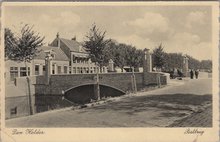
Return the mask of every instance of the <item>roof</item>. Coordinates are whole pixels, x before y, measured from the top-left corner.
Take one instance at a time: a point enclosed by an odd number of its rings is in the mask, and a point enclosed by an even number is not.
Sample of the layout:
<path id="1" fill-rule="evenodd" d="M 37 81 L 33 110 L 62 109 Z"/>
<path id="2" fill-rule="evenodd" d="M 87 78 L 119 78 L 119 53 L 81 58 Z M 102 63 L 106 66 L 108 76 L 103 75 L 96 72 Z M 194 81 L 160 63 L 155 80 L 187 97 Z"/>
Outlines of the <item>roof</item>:
<path id="1" fill-rule="evenodd" d="M 61 41 L 62 42 L 71 50 L 69 51 L 78 52 L 88 53 L 82 45 L 82 44 L 76 41 L 77 40 L 72 40 L 61 38 L 59 38 Z"/>
<path id="2" fill-rule="evenodd" d="M 47 46 L 42 46 L 38 48 L 40 52 L 38 53 L 37 54 L 35 58 L 33 59 L 42 59 L 44 60 L 46 56 L 45 51 L 52 50 L 55 54 L 55 59 L 53 60 L 65 61 L 69 61 L 69 59 L 59 47 Z"/>

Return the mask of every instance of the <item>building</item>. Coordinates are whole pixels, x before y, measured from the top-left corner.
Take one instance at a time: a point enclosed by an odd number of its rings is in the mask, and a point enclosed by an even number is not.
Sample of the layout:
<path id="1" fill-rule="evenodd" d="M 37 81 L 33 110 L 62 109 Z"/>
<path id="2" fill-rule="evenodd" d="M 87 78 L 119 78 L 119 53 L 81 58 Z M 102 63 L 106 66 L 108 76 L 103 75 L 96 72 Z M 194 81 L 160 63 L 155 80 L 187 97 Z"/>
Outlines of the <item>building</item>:
<path id="1" fill-rule="evenodd" d="M 96 66 L 94 62 L 93 64 L 89 58 L 89 52 L 85 50 L 85 49 L 82 45 L 82 44 L 76 41 L 76 38 L 72 38 L 71 40 L 62 38 L 59 37 L 59 33 L 58 32 L 57 36 L 51 44 L 51 46 L 54 46 L 60 48 L 66 55 L 69 59 L 69 73 L 73 74 L 78 73 L 95 73 L 98 68 Z M 106 70 L 105 71 L 106 73 Z"/>
<path id="2" fill-rule="evenodd" d="M 27 76 L 36 76 L 45 75 L 46 73 L 45 61 L 46 53 L 48 52 L 52 53 L 52 58 L 50 70 L 51 74 L 67 74 L 90 73 L 94 73 L 99 70 L 95 64 L 90 61 L 89 57 L 89 53 L 83 48 L 81 44 L 74 39 L 70 40 L 62 38 L 60 38 L 58 33 L 57 36 L 50 45 L 46 46 L 42 46 L 38 48 L 38 51 L 34 59 L 27 63 L 23 62 L 9 60 L 5 59 L 5 82 L 6 80 L 5 91 L 6 95 L 5 100 L 6 107 L 5 109 L 6 119 L 16 117 L 24 116 L 29 114 L 30 105 L 29 102 L 29 98 L 27 94 L 27 87 L 23 87 L 23 89 L 19 89 L 15 82 L 15 78 L 18 78 Z M 35 96 L 30 96 L 33 103 L 35 102 Z M 22 84 L 24 85 L 27 83 L 25 82 Z"/>
<path id="3" fill-rule="evenodd" d="M 89 52 L 85 50 L 81 43 L 77 42 L 76 38 L 70 39 L 72 40 L 61 38 L 60 38 L 58 33 L 56 37 L 52 42 L 52 43 L 47 46 L 43 46 L 38 48 L 38 52 L 32 61 L 28 63 L 20 62 L 16 61 L 8 60 L 5 61 L 5 66 L 6 72 L 5 70 L 6 82 L 14 81 L 13 80 L 17 77 L 22 77 L 27 75 L 31 76 L 36 75 L 44 75 L 45 71 L 45 63 L 46 51 L 52 51 L 53 60 L 52 61 L 51 74 L 68 74 L 89 73 L 94 73 L 98 72 L 107 73 L 107 69 L 108 68 L 104 67 L 100 69 L 92 62 L 91 61 L 89 57 Z"/>
<path id="4" fill-rule="evenodd" d="M 45 55 L 46 57 L 45 51 L 49 50 L 53 51 L 53 55 L 52 66 L 51 74 L 58 74 L 68 73 L 69 61 L 69 59 L 60 48 L 49 46 L 43 46 L 38 48 L 39 50 L 37 51 L 39 51 L 36 55 L 33 60 L 25 64 L 24 62 L 20 62 L 16 61 L 8 60 L 5 61 L 5 69 L 6 83 L 10 83 L 9 82 L 14 80 L 14 78 L 18 77 L 22 77 L 27 75 L 31 76 L 36 75 L 44 75 L 45 71 Z M 26 67 L 27 65 L 27 69 Z"/>

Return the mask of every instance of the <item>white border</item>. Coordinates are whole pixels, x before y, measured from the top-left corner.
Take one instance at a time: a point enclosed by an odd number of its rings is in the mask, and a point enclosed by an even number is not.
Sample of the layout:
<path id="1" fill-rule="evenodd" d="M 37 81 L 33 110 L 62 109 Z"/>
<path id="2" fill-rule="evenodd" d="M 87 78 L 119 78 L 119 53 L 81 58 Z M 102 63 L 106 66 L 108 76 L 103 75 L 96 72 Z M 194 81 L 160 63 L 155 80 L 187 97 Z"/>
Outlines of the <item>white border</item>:
<path id="1" fill-rule="evenodd" d="M 5 128 L 4 113 L 5 108 L 4 95 L 4 78 L 4 59 L 3 42 L 4 36 L 2 31 L 1 35 L 2 42 L 1 55 L 1 95 L 1 118 L 2 130 L 1 134 L 4 142 L 6 141 L 13 141 L 15 140 L 19 142 L 42 141 L 64 142 L 75 141 L 103 141 L 134 142 L 138 141 L 142 142 L 163 141 L 170 142 L 174 142 L 181 141 L 179 142 L 192 141 L 196 139 L 196 135 L 184 135 L 184 133 L 187 128 L 122 128 L 39 128 L 47 133 L 44 135 L 25 135 L 13 136 L 13 140 L 10 136 L 12 129 Z M 64 2 L 52 2 L 54 3 L 46 2 L 24 2 L 20 3 L 16 2 L 8 2 L 10 3 L 3 2 L 2 6 L 2 19 L 5 19 L 4 14 L 4 6 L 44 6 L 90 6 L 94 5 L 99 6 L 152 6 L 152 5 L 159 6 L 183 6 L 181 5 L 188 6 L 194 5 L 207 6 L 212 6 L 213 18 L 212 24 L 213 40 L 212 48 L 213 62 L 213 128 L 198 128 L 205 131 L 204 135 L 198 137 L 198 142 L 214 142 L 219 140 L 219 100 L 219 71 L 218 73 L 219 60 L 218 56 L 219 56 L 218 46 L 219 40 L 219 26 L 218 22 L 219 8 L 219 2 L 206 2 L 202 1 L 198 2 L 125 2 Z M 2 30 L 4 26 L 4 20 L 2 20 Z M 24 130 L 25 128 L 19 128 L 20 130 Z"/>

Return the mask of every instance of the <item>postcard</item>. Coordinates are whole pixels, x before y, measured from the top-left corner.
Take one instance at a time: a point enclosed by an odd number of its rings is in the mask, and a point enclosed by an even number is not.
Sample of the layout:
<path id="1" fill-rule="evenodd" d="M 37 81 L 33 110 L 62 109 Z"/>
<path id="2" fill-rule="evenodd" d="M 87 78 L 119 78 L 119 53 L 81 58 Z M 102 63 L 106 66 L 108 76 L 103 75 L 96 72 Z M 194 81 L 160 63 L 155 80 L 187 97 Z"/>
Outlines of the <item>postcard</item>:
<path id="1" fill-rule="evenodd" d="M 186 142 L 215 142 L 219 140 L 219 34 L 219 2 L 213 2 L 31 2 L 2 2 L 1 22 L 1 110 L 1 141 L 6 142 L 52 142 L 98 141 L 143 142 L 175 142 L 179 141 Z"/>

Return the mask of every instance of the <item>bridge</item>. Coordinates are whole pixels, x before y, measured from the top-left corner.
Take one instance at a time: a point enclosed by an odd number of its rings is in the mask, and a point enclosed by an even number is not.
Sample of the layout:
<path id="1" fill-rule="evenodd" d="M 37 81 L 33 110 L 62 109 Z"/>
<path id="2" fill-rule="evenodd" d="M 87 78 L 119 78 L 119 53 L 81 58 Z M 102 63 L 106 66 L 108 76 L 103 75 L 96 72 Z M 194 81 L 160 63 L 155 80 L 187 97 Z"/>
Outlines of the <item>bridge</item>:
<path id="1" fill-rule="evenodd" d="M 145 56 L 143 63 L 143 72 L 119 73 L 111 73 L 89 74 L 66 74 L 50 75 L 50 64 L 49 60 L 46 64 L 46 76 L 36 76 L 17 78 L 15 82 L 16 86 L 26 92 L 29 90 L 31 99 L 30 103 L 36 112 L 44 111 L 49 109 L 53 109 L 68 106 L 73 104 L 71 103 L 86 103 L 91 101 L 97 99 L 96 93 L 97 91 L 97 83 L 99 88 L 100 97 L 111 97 L 123 95 L 130 92 L 134 92 L 142 89 L 150 85 L 163 85 L 167 84 L 168 76 L 162 73 L 155 72 L 151 72 L 151 55 L 146 51 Z M 27 90 L 27 85 L 29 87 Z"/>

